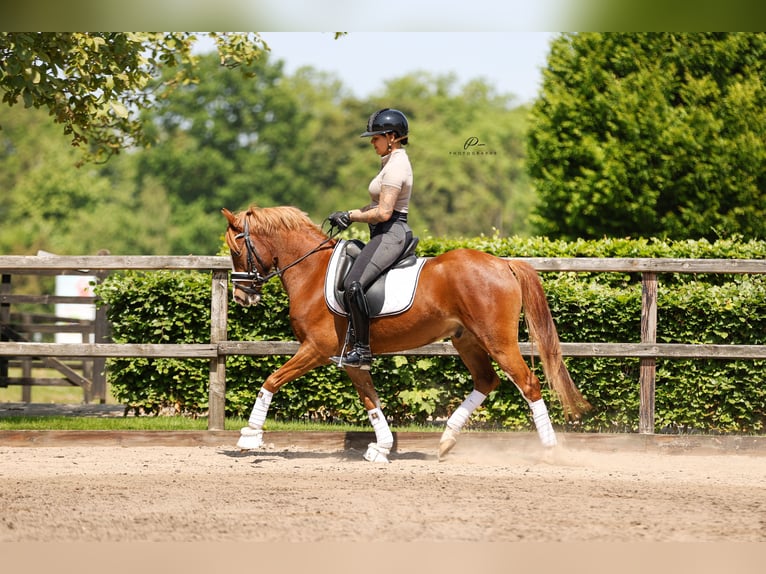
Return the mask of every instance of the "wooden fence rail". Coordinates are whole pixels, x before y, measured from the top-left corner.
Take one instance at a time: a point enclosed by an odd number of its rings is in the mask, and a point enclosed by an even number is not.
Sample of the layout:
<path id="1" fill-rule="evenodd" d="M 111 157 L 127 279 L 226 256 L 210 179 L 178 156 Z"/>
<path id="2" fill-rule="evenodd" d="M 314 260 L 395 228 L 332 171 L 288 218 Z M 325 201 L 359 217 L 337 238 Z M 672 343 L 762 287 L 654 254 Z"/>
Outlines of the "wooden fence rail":
<path id="1" fill-rule="evenodd" d="M 0 256 L 0 270 L 4 283 L 13 274 L 63 274 L 103 272 L 117 270 L 159 270 L 206 271 L 211 273 L 211 327 L 210 342 L 205 344 L 119 344 L 105 343 L 61 344 L 0 341 L 0 357 L 169 357 L 205 359 L 210 360 L 208 430 L 222 430 L 225 417 L 225 359 L 227 355 L 292 355 L 299 345 L 293 341 L 226 341 L 226 327 L 228 304 L 228 276 L 231 264 L 228 257 L 197 256 Z M 766 274 L 766 260 L 745 259 L 561 258 L 518 258 L 528 262 L 540 272 L 611 272 L 642 273 L 641 343 L 561 343 L 564 356 L 583 357 L 637 357 L 641 359 L 640 382 L 641 398 L 639 432 L 650 435 L 654 431 L 655 362 L 657 358 L 677 358 L 766 359 L 766 345 L 732 345 L 664 344 L 656 342 L 658 273 Z M 441 342 L 397 354 L 408 355 L 455 355 L 456 351 L 449 342 Z M 8 306 L 15 296 L 2 292 L 0 296 L 0 305 Z M 522 351 L 526 356 L 534 352 L 533 345 L 522 343 Z"/>

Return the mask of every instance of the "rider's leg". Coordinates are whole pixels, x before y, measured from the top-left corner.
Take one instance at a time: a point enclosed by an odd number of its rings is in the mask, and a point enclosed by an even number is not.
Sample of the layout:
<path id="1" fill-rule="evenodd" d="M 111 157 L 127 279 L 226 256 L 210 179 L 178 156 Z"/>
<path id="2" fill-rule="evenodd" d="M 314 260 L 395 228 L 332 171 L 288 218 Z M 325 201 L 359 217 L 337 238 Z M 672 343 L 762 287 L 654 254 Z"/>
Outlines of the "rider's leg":
<path id="1" fill-rule="evenodd" d="M 369 309 L 363 287 L 360 282 L 352 282 L 346 293 L 346 301 L 349 308 L 351 323 L 355 338 L 354 345 L 350 353 L 343 357 L 342 364 L 346 366 L 369 370 L 371 366 L 372 358 L 369 341 Z"/>
<path id="2" fill-rule="evenodd" d="M 355 340 L 352 350 L 343 357 L 334 356 L 330 359 L 340 366 L 347 366 L 369 370 L 371 365 L 372 357 L 370 348 L 369 329 L 370 314 L 365 294 L 366 289 L 387 269 L 396 262 L 406 245 L 405 241 L 411 236 L 411 232 L 404 222 L 392 222 L 391 226 L 387 224 L 385 233 L 374 234 L 358 255 L 344 282 L 345 292 L 344 299 L 350 315 L 350 322 Z"/>

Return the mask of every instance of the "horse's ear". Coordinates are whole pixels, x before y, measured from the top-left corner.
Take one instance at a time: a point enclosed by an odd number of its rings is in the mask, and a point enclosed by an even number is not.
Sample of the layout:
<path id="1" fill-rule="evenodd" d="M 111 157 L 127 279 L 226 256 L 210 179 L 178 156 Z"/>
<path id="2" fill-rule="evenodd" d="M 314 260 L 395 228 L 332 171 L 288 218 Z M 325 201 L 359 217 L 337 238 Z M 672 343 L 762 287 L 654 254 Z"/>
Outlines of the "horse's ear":
<path id="1" fill-rule="evenodd" d="M 238 228 L 238 223 L 237 218 L 232 212 L 225 208 L 221 208 L 223 209 L 221 210 L 223 214 L 227 219 L 232 227 L 237 228 Z"/>

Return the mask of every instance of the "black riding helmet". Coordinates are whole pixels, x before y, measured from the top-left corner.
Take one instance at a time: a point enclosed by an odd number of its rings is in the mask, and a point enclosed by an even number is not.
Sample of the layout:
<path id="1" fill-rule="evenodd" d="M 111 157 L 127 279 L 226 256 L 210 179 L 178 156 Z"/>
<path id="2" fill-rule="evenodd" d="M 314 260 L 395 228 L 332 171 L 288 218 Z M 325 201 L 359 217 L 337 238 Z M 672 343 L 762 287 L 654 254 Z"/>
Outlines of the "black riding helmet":
<path id="1" fill-rule="evenodd" d="M 386 108 L 373 113 L 370 117 L 367 124 L 367 130 L 359 137 L 366 137 L 393 132 L 396 134 L 397 138 L 401 138 L 401 144 L 405 146 L 408 142 L 408 122 L 406 117 L 401 111 L 394 109 Z"/>

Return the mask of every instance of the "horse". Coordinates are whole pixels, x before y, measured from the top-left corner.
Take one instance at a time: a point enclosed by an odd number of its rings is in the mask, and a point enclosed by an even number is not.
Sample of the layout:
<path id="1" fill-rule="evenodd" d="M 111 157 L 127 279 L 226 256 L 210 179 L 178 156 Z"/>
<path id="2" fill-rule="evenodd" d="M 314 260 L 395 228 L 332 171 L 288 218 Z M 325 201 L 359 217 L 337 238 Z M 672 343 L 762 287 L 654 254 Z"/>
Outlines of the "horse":
<path id="1" fill-rule="evenodd" d="M 539 439 L 546 450 L 558 444 L 537 376 L 528 368 L 517 342 L 522 309 L 532 343 L 538 347 L 544 374 L 560 402 L 566 419 L 578 418 L 592 407 L 575 385 L 563 361 L 557 330 L 538 274 L 533 267 L 524 261 L 502 258 L 473 249 L 455 249 L 424 261 L 412 305 L 402 313 L 370 320 L 370 343 L 374 355 L 401 352 L 449 338 L 472 378 L 474 389 L 449 418 L 439 441 L 438 459 L 442 461 L 457 443 L 459 433 L 475 409 L 501 384 L 493 360 L 521 393 L 531 410 Z M 328 262 L 338 240 L 294 206 L 254 207 L 237 213 L 221 209 L 228 222 L 225 238 L 232 257 L 233 299 L 242 307 L 259 303 L 263 283 L 278 276 L 290 300 L 289 317 L 299 347 L 296 353 L 263 382 L 246 427 L 241 429 L 237 446 L 243 450 L 257 450 L 263 446 L 263 427 L 272 396 L 285 384 L 322 365 L 331 364 L 330 357 L 342 353 L 348 320 L 328 308 L 323 289 Z M 363 458 L 371 462 L 386 463 L 394 442 L 369 370 L 345 367 L 375 432 L 375 442 L 369 444 Z"/>

